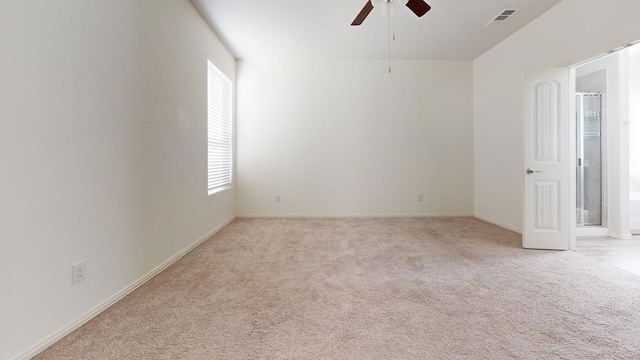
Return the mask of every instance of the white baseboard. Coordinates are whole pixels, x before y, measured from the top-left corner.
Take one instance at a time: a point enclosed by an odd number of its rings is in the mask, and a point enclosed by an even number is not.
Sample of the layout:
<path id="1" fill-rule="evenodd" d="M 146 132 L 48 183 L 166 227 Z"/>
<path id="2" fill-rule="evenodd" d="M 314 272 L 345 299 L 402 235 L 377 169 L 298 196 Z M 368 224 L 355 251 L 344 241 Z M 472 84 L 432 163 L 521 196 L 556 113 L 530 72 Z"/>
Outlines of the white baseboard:
<path id="1" fill-rule="evenodd" d="M 519 234 L 522 234 L 522 230 L 491 219 L 481 216 L 477 215 L 473 216 L 478 219 L 486 222 L 503 228 Z"/>
<path id="2" fill-rule="evenodd" d="M 604 237 L 609 236 L 609 229 L 604 227 L 577 227 L 576 230 L 576 236 L 579 237 L 586 237 L 591 236 Z"/>
<path id="3" fill-rule="evenodd" d="M 633 238 L 632 234 L 631 233 L 625 234 L 621 234 L 610 232 L 608 234 L 609 238 L 610 237 L 623 240 L 632 240 Z"/>
<path id="4" fill-rule="evenodd" d="M 139 279 L 106 300 L 88 312 L 72 323 L 66 326 L 42 341 L 29 350 L 17 356 L 14 360 L 26 360 L 33 357 L 86 323 L 105 310 L 132 292 L 152 278 L 170 266 L 220 230 L 236 219 L 235 215 L 207 233 L 191 244 Z"/>
<path id="5" fill-rule="evenodd" d="M 473 214 L 461 213 L 414 213 L 358 213 L 336 214 L 288 214 L 285 213 L 281 214 L 238 214 L 236 218 L 388 218 L 431 217 L 473 217 Z"/>

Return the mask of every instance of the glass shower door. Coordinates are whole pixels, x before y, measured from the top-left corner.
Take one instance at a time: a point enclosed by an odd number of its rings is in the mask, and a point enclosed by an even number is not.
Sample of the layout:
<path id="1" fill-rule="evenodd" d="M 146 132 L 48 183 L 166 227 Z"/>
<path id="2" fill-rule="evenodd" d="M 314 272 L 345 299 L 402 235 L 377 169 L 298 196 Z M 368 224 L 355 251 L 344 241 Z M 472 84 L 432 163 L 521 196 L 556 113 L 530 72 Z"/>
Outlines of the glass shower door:
<path id="1" fill-rule="evenodd" d="M 576 149 L 577 159 L 576 178 L 577 182 L 576 207 L 577 211 L 576 218 L 578 225 L 589 226 L 602 226 L 602 181 L 603 177 L 602 168 L 602 144 L 601 140 L 602 128 L 602 93 L 577 93 L 576 98 Z"/>

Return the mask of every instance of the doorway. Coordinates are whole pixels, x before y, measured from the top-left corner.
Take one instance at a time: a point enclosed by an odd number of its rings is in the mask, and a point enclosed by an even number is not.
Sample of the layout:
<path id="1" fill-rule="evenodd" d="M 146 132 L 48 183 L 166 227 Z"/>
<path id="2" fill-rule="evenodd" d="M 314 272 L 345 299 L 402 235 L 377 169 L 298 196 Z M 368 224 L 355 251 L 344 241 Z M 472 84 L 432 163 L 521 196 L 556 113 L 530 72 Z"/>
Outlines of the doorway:
<path id="1" fill-rule="evenodd" d="M 640 233 L 640 45 L 634 45 L 574 68 L 575 76 L 574 120 L 575 138 L 575 171 L 576 237 L 595 236 L 623 239 L 631 239 L 633 234 Z"/>

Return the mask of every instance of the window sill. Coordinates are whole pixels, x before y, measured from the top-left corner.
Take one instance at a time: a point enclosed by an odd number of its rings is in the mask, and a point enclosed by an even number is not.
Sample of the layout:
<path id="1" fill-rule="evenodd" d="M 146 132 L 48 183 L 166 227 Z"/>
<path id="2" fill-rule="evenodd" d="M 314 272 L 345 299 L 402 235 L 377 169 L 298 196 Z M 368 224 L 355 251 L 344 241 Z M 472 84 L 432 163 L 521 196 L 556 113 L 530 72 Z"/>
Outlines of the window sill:
<path id="1" fill-rule="evenodd" d="M 208 196 L 209 196 L 222 192 L 229 190 L 233 188 L 233 186 L 224 186 L 226 187 L 222 187 L 214 189 L 208 192 Z"/>

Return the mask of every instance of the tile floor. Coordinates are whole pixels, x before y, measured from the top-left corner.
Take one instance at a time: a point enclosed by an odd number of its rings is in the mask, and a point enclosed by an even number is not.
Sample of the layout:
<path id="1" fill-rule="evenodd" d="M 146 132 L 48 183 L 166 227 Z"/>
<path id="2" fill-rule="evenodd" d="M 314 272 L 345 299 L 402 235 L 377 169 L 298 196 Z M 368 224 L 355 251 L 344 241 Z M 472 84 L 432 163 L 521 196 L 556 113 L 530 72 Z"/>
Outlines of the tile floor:
<path id="1" fill-rule="evenodd" d="M 577 240 L 577 252 L 585 256 L 592 257 L 611 264 L 612 265 L 636 274 L 640 275 L 640 236 L 634 236 L 632 240 L 623 240 L 606 237 L 579 237 Z"/>

